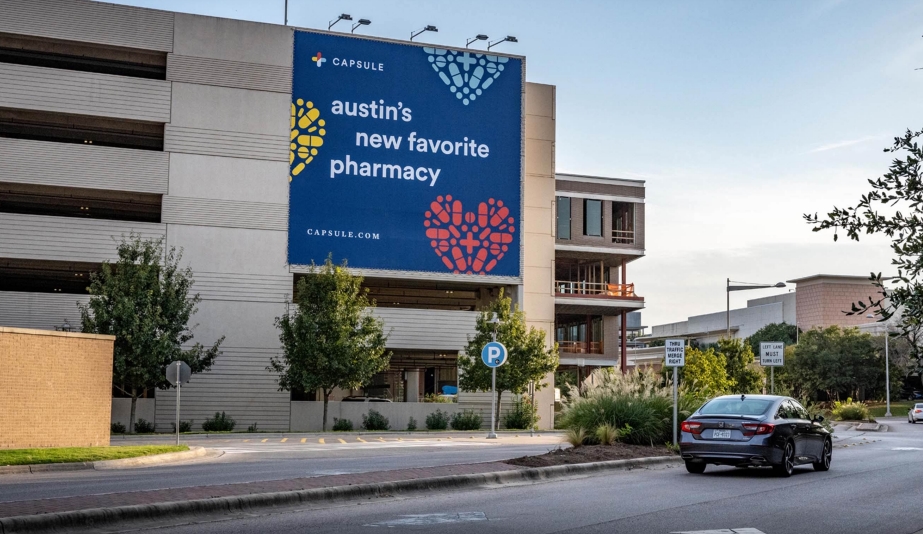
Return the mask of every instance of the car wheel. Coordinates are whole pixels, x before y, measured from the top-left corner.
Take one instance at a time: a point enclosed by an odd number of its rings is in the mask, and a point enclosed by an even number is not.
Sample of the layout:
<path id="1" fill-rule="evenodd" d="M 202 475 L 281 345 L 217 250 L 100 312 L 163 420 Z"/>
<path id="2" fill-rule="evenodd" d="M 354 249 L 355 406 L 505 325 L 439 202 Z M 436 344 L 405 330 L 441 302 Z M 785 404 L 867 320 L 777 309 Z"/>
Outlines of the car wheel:
<path id="1" fill-rule="evenodd" d="M 795 457 L 794 448 L 792 442 L 787 442 L 784 447 L 782 460 L 781 464 L 772 466 L 777 475 L 785 477 L 790 477 L 793 472 L 795 461 Z"/>
<path id="2" fill-rule="evenodd" d="M 700 474 L 704 473 L 707 465 L 703 462 L 694 462 L 686 461 L 685 465 L 688 472 L 694 474 Z"/>
<path id="3" fill-rule="evenodd" d="M 829 440 L 825 440 L 821 460 L 812 464 L 815 471 L 829 471 L 832 458 L 832 445 Z"/>

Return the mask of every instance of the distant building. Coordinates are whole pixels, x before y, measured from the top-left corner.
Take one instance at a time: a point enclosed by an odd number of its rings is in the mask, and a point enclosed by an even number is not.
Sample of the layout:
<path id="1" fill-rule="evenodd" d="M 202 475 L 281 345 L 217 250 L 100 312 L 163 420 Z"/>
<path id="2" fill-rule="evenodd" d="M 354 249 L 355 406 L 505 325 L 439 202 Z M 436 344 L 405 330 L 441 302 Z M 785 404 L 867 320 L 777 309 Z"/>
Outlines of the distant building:
<path id="1" fill-rule="evenodd" d="M 878 292 L 866 276 L 851 276 L 818 274 L 811 276 L 789 280 L 788 284 L 795 284 L 795 289 L 778 295 L 749 300 L 745 308 L 731 309 L 729 314 L 724 310 L 693 316 L 684 321 L 652 326 L 651 336 L 642 337 L 638 341 L 650 342 L 670 338 L 680 338 L 693 340 L 699 343 L 714 343 L 729 332 L 732 338 L 747 338 L 765 326 L 775 323 L 796 324 L 802 331 L 834 325 L 849 327 L 867 324 L 871 321 L 861 314 L 850 316 L 845 314 L 854 302 L 861 300 L 867 302 Z"/>

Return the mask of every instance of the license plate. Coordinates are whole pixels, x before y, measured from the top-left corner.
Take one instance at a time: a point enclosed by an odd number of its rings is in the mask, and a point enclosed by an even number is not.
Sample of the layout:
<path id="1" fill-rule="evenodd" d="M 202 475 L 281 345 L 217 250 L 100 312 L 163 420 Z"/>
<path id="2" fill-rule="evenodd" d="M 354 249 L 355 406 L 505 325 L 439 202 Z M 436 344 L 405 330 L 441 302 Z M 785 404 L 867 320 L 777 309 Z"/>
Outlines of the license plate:
<path id="1" fill-rule="evenodd" d="M 727 439 L 731 438 L 731 430 L 713 430 L 712 439 Z"/>

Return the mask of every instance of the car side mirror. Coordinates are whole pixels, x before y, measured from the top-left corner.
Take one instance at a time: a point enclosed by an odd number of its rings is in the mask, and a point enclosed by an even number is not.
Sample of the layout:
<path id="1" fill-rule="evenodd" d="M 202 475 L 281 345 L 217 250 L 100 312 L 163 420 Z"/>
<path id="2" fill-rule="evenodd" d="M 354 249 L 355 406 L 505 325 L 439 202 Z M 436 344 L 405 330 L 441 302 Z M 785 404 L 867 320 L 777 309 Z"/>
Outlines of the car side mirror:
<path id="1" fill-rule="evenodd" d="M 825 420 L 824 416 L 820 415 L 816 415 L 814 420 L 819 423 L 821 423 Z"/>

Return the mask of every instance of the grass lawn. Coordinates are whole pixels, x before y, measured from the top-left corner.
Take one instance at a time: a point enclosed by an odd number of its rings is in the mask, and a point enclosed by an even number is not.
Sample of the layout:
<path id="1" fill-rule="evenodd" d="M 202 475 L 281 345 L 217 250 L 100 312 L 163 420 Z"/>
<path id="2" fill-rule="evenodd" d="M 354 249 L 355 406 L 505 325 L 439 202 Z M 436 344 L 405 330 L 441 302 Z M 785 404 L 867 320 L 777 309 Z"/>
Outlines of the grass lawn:
<path id="1" fill-rule="evenodd" d="M 891 412 L 893 416 L 902 417 L 906 417 L 908 411 L 917 401 L 891 401 Z M 871 404 L 870 402 L 869 407 L 870 416 L 875 417 L 883 417 L 886 411 L 886 403 L 879 403 Z"/>
<path id="2" fill-rule="evenodd" d="M 61 448 L 45 448 L 0 450 L 0 466 L 13 465 L 86 462 L 129 458 L 174 452 L 186 451 L 189 447 L 184 445 L 176 446 L 129 446 L 107 447 Z"/>

